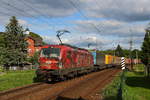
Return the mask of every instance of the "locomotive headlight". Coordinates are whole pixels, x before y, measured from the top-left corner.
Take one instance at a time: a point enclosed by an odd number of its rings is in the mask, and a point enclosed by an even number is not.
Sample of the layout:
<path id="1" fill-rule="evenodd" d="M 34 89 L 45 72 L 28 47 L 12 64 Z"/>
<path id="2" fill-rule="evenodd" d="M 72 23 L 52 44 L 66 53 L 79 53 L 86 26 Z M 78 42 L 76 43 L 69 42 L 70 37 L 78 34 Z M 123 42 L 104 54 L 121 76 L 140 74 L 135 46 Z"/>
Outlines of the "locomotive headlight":
<path id="1" fill-rule="evenodd" d="M 62 62 L 59 62 L 59 68 L 61 69 L 63 66 Z"/>
<path id="2" fill-rule="evenodd" d="M 51 61 L 46 61 L 47 64 L 51 64 Z"/>

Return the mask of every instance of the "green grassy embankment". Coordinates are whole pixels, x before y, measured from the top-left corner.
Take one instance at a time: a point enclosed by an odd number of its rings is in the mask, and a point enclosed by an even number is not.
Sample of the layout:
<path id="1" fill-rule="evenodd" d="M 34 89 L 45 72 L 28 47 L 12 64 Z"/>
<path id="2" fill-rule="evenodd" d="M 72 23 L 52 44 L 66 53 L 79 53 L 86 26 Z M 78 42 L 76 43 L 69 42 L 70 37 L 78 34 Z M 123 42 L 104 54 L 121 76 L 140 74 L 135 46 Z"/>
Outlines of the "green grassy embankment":
<path id="1" fill-rule="evenodd" d="M 146 77 L 144 74 L 144 65 L 135 65 L 134 67 L 134 71 L 129 71 L 125 73 L 125 78 L 124 78 L 125 80 L 122 86 L 122 100 L 150 100 L 150 78 Z M 106 87 L 103 91 L 103 96 L 104 100 L 117 100 L 117 96 L 119 87 L 121 80 L 120 76 L 118 75 L 120 77 L 117 77 L 107 86 Z"/>
<path id="2" fill-rule="evenodd" d="M 28 70 L 24 71 L 11 71 L 5 72 L 5 74 L 0 75 L 0 91 L 1 91 L 13 88 L 20 86 L 22 86 L 33 83 L 34 82 L 33 79 L 35 76 L 35 71 L 31 70 Z"/>
<path id="3" fill-rule="evenodd" d="M 126 79 L 125 84 L 123 90 L 123 100 L 150 100 L 150 78 L 146 77 L 144 74 L 144 66 L 142 65 L 137 65 L 135 66 L 134 67 L 134 72 L 127 72 L 126 75 Z"/>

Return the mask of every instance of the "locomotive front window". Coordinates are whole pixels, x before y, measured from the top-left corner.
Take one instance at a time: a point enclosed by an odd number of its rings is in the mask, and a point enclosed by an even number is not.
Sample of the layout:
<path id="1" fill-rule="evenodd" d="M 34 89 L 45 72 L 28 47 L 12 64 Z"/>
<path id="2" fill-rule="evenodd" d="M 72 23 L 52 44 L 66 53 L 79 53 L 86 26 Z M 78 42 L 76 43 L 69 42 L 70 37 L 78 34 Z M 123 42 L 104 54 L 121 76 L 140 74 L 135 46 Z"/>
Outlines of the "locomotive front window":
<path id="1" fill-rule="evenodd" d="M 43 48 L 41 51 L 41 57 L 54 58 L 58 58 L 60 55 L 60 48 Z"/>

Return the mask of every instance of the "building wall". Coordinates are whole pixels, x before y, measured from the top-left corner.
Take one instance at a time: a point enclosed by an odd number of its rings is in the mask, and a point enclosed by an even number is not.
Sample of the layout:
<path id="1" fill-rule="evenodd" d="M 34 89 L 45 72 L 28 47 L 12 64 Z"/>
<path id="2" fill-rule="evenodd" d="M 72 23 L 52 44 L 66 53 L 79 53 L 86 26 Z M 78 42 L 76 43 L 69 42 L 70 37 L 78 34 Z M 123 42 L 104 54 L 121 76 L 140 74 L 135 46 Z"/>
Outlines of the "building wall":
<path id="1" fill-rule="evenodd" d="M 27 46 L 27 51 L 29 56 L 33 56 L 35 52 L 35 49 L 34 44 L 35 44 L 33 39 L 29 38 L 27 38 L 28 48 Z"/>
<path id="2" fill-rule="evenodd" d="M 27 36 L 26 40 L 28 44 L 27 50 L 28 54 L 28 56 L 33 56 L 35 52 L 37 52 L 41 50 L 41 46 L 35 46 L 35 42 L 32 38 L 28 37 Z"/>

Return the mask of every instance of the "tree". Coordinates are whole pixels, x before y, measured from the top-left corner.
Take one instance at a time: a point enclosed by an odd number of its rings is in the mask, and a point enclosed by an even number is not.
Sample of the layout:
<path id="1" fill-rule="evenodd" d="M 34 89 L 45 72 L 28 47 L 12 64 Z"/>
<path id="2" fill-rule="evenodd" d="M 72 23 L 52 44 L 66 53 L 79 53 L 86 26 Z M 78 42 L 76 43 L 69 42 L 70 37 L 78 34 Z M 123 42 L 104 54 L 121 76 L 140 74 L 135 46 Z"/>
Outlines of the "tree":
<path id="1" fill-rule="evenodd" d="M 130 50 L 126 49 L 123 50 L 123 51 L 126 58 L 130 58 Z"/>
<path id="2" fill-rule="evenodd" d="M 36 66 L 34 67 L 38 67 L 36 65 L 40 64 L 39 63 L 38 60 L 40 52 L 35 52 L 34 55 L 28 58 L 28 62 L 33 63 L 31 64 Z"/>
<path id="3" fill-rule="evenodd" d="M 148 29 L 146 29 L 146 33 L 144 39 L 141 49 L 141 60 L 143 63 L 147 68 L 148 75 L 149 77 L 150 67 L 150 30 Z"/>
<path id="4" fill-rule="evenodd" d="M 132 52 L 132 58 L 136 59 L 136 58 L 140 56 L 140 51 L 138 49 L 134 49 Z"/>
<path id="5" fill-rule="evenodd" d="M 4 47 L 5 45 L 4 35 L 6 35 L 2 32 L 0 32 L 0 47 Z"/>
<path id="6" fill-rule="evenodd" d="M 118 45 L 115 51 L 115 55 L 120 57 L 124 57 L 125 56 L 123 51 L 120 45 Z"/>
<path id="7" fill-rule="evenodd" d="M 5 64 L 4 62 L 5 67 L 9 67 L 13 65 L 20 65 L 24 63 L 26 59 L 26 55 L 27 51 L 26 53 L 27 44 L 25 40 L 25 35 L 23 34 L 23 30 L 22 26 L 19 25 L 18 21 L 15 16 L 12 16 L 10 19 L 10 20 L 9 24 L 6 25 L 4 38 L 5 42 L 4 45 L 5 43 L 5 51 L 6 49 L 4 58 L 5 60 Z"/>

